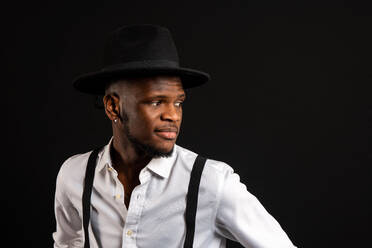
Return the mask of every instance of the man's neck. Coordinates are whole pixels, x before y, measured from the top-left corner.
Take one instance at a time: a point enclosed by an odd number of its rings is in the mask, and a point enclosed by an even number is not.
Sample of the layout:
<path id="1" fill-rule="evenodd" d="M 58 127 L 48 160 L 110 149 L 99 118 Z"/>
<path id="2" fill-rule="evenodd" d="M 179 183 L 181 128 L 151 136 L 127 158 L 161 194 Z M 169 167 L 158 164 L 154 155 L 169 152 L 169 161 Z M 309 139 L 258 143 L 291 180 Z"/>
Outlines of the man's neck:
<path id="1" fill-rule="evenodd" d="M 140 184 L 139 175 L 142 169 L 150 162 L 151 158 L 147 156 L 139 154 L 129 143 L 128 140 L 117 138 L 113 137 L 112 147 L 110 147 L 110 154 L 113 166 L 118 173 L 117 177 L 122 184 L 123 185 L 125 194 L 124 199 L 124 203 L 128 208 L 129 206 L 131 194 L 135 187 Z"/>
<path id="2" fill-rule="evenodd" d="M 137 175 L 138 177 L 139 172 L 150 162 L 152 158 L 145 155 L 145 153 L 139 153 L 130 143 L 127 139 L 123 138 L 122 139 L 114 137 L 112 146 L 110 149 L 110 153 L 114 168 L 124 173 L 128 178 L 129 180 L 133 179 L 130 177 Z"/>

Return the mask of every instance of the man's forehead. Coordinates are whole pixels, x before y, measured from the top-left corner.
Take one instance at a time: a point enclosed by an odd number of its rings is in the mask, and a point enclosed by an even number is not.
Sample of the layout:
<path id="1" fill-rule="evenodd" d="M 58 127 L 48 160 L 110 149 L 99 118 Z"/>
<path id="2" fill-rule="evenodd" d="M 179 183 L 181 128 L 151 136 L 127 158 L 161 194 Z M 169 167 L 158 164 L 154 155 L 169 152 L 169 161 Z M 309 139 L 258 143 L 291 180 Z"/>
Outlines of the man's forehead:
<path id="1" fill-rule="evenodd" d="M 150 80 L 145 83 L 147 85 L 143 88 L 147 88 L 148 90 L 157 91 L 183 91 L 183 87 L 181 82 L 180 80 L 168 79 L 158 79 L 156 80 Z"/>
<path id="2" fill-rule="evenodd" d="M 142 95 L 165 94 L 177 95 L 184 94 L 182 83 L 179 77 L 167 76 L 155 76 L 157 77 L 137 78 L 132 80 L 128 80 L 128 87 L 133 89 L 133 93 Z"/>

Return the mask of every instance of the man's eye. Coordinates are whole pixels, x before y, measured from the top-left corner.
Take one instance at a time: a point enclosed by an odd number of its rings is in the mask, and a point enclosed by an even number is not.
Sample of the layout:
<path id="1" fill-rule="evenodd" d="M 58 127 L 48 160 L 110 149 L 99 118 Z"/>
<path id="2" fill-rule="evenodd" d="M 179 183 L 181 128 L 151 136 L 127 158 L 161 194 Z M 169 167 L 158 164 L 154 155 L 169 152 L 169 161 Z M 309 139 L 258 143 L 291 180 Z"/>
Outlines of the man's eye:
<path id="1" fill-rule="evenodd" d="M 175 106 L 178 107 L 182 106 L 182 103 L 184 102 L 177 102 L 176 101 Z"/>
<path id="2" fill-rule="evenodd" d="M 150 103 L 152 106 L 159 106 L 161 102 L 159 101 L 154 101 Z"/>

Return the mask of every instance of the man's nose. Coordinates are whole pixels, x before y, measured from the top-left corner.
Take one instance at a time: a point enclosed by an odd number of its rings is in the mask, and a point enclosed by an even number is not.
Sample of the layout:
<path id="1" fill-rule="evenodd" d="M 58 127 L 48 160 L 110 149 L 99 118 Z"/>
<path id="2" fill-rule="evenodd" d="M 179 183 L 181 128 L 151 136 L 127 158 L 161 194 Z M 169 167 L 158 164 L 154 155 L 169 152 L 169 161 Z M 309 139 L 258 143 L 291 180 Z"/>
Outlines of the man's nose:
<path id="1" fill-rule="evenodd" d="M 161 115 L 161 120 L 166 121 L 176 122 L 180 120 L 181 116 L 181 112 L 180 108 L 173 105 L 174 104 L 170 104 L 165 106 L 163 111 Z"/>

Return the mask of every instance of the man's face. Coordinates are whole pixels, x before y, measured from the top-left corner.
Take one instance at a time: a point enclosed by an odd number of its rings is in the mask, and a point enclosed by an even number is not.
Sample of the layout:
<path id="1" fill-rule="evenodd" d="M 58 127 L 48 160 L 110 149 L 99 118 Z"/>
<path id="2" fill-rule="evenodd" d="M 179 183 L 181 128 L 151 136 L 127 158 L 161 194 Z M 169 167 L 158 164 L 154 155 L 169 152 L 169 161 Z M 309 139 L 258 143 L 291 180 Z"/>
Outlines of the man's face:
<path id="1" fill-rule="evenodd" d="M 153 156 L 167 156 L 172 152 L 175 142 L 178 136 L 182 119 L 182 104 L 185 99 L 185 94 L 179 77 L 158 76 L 128 81 L 123 94 L 125 96 L 119 96 L 123 99 L 122 106 L 124 120 L 124 130 L 129 140 L 136 146 Z"/>

